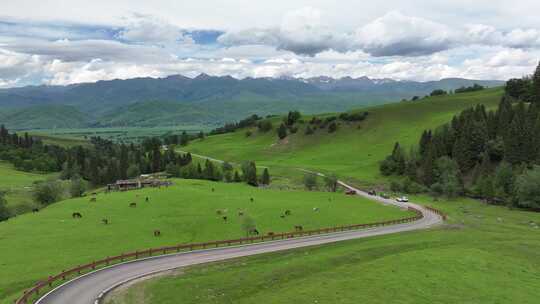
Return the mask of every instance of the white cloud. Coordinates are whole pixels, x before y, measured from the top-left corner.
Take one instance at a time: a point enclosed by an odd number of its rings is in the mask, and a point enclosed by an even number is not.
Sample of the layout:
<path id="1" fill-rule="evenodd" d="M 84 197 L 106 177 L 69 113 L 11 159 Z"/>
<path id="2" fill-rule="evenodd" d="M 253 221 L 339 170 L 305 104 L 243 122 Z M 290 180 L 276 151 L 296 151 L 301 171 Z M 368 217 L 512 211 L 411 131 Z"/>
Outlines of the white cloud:
<path id="1" fill-rule="evenodd" d="M 326 50 L 348 50 L 349 38 L 348 34 L 341 34 L 334 31 L 324 24 L 321 12 L 318 10 L 310 7 L 306 7 L 301 9 L 289 12 L 283 17 L 280 27 L 265 29 L 259 29 L 253 28 L 240 31 L 227 32 L 218 38 L 219 42 L 225 45 L 269 45 L 274 46 L 278 49 L 290 51 L 297 54 L 311 56 Z"/>
<path id="2" fill-rule="evenodd" d="M 429 20 L 415 17 L 406 16 L 399 12 L 395 11 L 388 13 L 357 30 L 356 35 L 357 43 L 367 52 L 375 56 L 399 56 L 410 55 L 414 56 L 430 54 L 451 48 L 455 40 L 455 33 L 446 26 Z"/>
<path id="3" fill-rule="evenodd" d="M 136 14 L 129 21 L 128 25 L 118 34 L 118 38 L 127 41 L 167 46 L 174 46 L 178 44 L 193 44 L 194 42 L 192 38 L 184 33 L 180 28 L 165 21 L 152 16 Z"/>

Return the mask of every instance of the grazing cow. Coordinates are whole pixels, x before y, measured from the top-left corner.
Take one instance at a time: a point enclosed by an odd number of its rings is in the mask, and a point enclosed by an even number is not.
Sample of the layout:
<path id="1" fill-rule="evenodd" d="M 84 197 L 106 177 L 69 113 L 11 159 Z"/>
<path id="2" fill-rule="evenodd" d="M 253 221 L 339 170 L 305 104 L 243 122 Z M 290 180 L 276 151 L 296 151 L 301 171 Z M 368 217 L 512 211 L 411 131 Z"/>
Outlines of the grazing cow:
<path id="1" fill-rule="evenodd" d="M 33 211 L 31 212 L 35 213 L 39 212 L 39 209 L 37 208 L 35 208 L 31 210 Z"/>
<path id="2" fill-rule="evenodd" d="M 284 214 L 287 216 L 290 216 L 291 215 L 291 211 L 290 210 L 286 210 Z"/>
<path id="3" fill-rule="evenodd" d="M 108 225 L 109 223 L 108 219 L 102 219 L 102 223 L 105 225 Z"/>
<path id="4" fill-rule="evenodd" d="M 270 236 L 274 236 L 274 232 L 268 232 L 267 235 Z"/>
<path id="5" fill-rule="evenodd" d="M 154 230 L 154 236 L 157 237 L 161 236 L 161 234 L 160 230 Z"/>
<path id="6" fill-rule="evenodd" d="M 90 202 L 96 202 L 96 198 L 95 197 L 91 197 L 93 198 L 90 198 Z"/>
<path id="7" fill-rule="evenodd" d="M 296 231 L 302 231 L 303 230 L 303 226 L 299 225 L 296 225 L 295 228 Z"/>
<path id="8" fill-rule="evenodd" d="M 285 218 L 285 215 L 280 215 L 280 216 L 282 219 Z"/>
<path id="9" fill-rule="evenodd" d="M 146 197 L 145 200 L 147 202 L 149 202 L 149 197 Z"/>
<path id="10" fill-rule="evenodd" d="M 130 203 L 129 207 L 134 208 L 138 205 L 135 203 Z"/>
<path id="11" fill-rule="evenodd" d="M 78 212 L 74 212 L 72 215 L 72 216 L 74 219 L 77 218 L 82 218 L 82 214 Z"/>
<path id="12" fill-rule="evenodd" d="M 320 210 L 318 209 L 320 208 L 317 207 L 313 208 L 313 210 L 314 212 L 318 212 Z"/>
<path id="13" fill-rule="evenodd" d="M 228 219 L 227 216 L 224 216 L 222 217 L 225 222 L 227 222 Z"/>

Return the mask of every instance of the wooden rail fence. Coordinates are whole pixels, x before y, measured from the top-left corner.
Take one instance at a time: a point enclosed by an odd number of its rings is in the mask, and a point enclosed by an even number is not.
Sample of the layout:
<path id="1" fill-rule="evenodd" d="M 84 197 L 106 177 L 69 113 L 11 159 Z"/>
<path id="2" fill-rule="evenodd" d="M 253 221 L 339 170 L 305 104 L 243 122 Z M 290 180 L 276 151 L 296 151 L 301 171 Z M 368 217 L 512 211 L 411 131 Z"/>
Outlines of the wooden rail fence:
<path id="1" fill-rule="evenodd" d="M 38 282 L 32 288 L 25 290 L 23 295 L 19 299 L 15 300 L 15 304 L 27 304 L 32 298 L 40 295 L 44 290 L 52 288 L 55 283 L 61 282 L 72 276 L 76 277 L 84 272 L 132 260 L 159 255 L 184 251 L 185 252 L 196 250 L 247 244 L 274 240 L 287 239 L 298 237 L 317 235 L 329 233 L 346 231 L 384 226 L 399 224 L 416 221 L 423 218 L 422 211 L 409 207 L 409 211 L 415 212 L 415 216 L 393 220 L 363 224 L 359 224 L 333 227 L 302 231 L 288 232 L 276 234 L 242 238 L 237 239 L 223 240 L 200 243 L 179 244 L 174 246 L 168 246 L 125 253 L 115 256 L 109 257 L 62 271 L 61 273 L 51 276 L 44 280 Z M 446 215 L 434 208 L 430 207 L 425 208 L 440 215 L 446 220 Z"/>

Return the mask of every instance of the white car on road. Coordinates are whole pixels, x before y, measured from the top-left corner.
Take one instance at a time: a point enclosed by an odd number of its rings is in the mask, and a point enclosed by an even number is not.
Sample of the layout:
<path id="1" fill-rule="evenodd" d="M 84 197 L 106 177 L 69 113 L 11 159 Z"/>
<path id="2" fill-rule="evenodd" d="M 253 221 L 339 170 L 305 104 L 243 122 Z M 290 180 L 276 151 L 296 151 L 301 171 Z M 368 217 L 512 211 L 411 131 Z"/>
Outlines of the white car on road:
<path id="1" fill-rule="evenodd" d="M 399 202 L 409 202 L 409 199 L 407 197 L 403 196 L 404 197 L 400 197 L 396 198 L 396 201 Z"/>

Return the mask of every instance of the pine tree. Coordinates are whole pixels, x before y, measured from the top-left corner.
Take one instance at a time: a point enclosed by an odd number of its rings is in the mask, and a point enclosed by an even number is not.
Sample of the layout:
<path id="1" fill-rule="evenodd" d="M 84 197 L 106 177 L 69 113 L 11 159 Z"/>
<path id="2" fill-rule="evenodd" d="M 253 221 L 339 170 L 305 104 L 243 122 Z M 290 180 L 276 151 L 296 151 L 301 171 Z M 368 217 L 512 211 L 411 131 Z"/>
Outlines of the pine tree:
<path id="1" fill-rule="evenodd" d="M 433 148 L 430 144 L 427 149 L 426 154 L 423 161 L 422 170 L 422 182 L 428 187 L 432 185 L 435 181 L 434 171 L 435 167 L 435 153 Z"/>
<path id="2" fill-rule="evenodd" d="M 430 146 L 432 138 L 432 135 L 431 130 L 424 130 L 424 132 L 422 134 L 419 145 L 419 152 L 421 156 L 421 157 L 425 157 L 429 146 Z"/>
<path id="3" fill-rule="evenodd" d="M 285 139 L 283 138 L 287 137 L 287 127 L 282 123 L 279 127 L 277 132 L 278 134 L 279 139 Z"/>
<path id="4" fill-rule="evenodd" d="M 261 180 L 261 184 L 265 185 L 269 185 L 270 183 L 270 177 L 268 169 L 269 168 L 265 168 L 262 175 Z"/>
<path id="5" fill-rule="evenodd" d="M 404 153 L 399 143 L 400 142 L 396 142 L 391 156 L 395 163 L 396 164 L 395 171 L 396 174 L 401 175 L 405 172 L 406 166 L 406 162 Z"/>
<path id="6" fill-rule="evenodd" d="M 257 171 L 256 166 L 254 162 L 250 161 L 243 164 L 242 168 L 245 182 L 250 185 L 254 186 L 258 186 L 257 175 Z"/>
<path id="7" fill-rule="evenodd" d="M 540 62 L 539 65 L 537 67 L 532 79 L 533 83 L 533 91 L 532 93 L 534 102 L 539 103 L 540 103 Z"/>
<path id="8" fill-rule="evenodd" d="M 206 179 L 210 180 L 214 180 L 216 175 L 215 168 L 214 164 L 211 161 L 207 159 L 205 163 L 205 167 L 203 173 L 203 177 Z"/>
<path id="9" fill-rule="evenodd" d="M 126 179 L 127 177 L 127 170 L 129 166 L 128 151 L 127 147 L 123 144 L 122 144 L 120 148 L 120 158 L 119 175 L 121 179 Z"/>
<path id="10" fill-rule="evenodd" d="M 528 151 L 532 145 L 531 142 L 532 139 L 529 130 L 527 130 L 526 115 L 523 102 L 520 102 L 516 109 L 509 127 L 504 138 L 505 160 L 512 164 L 518 164 L 528 162 L 530 153 Z"/>
<path id="11" fill-rule="evenodd" d="M 498 109 L 498 114 L 497 135 L 504 137 L 506 136 L 506 131 L 508 130 L 513 119 L 514 113 L 510 100 L 507 96 L 503 96 L 499 104 Z"/>

